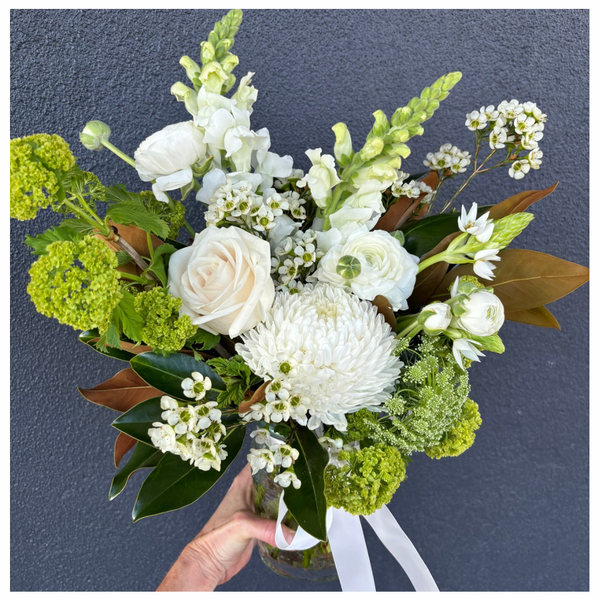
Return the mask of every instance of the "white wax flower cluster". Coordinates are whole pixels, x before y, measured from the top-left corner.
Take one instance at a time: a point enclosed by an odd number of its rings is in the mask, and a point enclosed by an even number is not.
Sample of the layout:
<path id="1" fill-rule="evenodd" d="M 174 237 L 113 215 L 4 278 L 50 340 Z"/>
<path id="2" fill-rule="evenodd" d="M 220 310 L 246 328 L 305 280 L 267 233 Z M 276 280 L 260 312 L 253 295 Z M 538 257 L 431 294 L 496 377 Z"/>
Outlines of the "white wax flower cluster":
<path id="1" fill-rule="evenodd" d="M 241 335 L 243 343 L 236 345 L 236 350 L 255 374 L 271 382 L 265 400 L 254 404 L 244 416 L 245 420 L 285 421 L 291 418 L 313 430 L 323 423 L 344 431 L 347 425 L 346 414 L 365 408 L 377 408 L 388 398 L 402 367 L 401 361 L 393 354 L 396 344 L 395 336 L 389 326 L 373 305 L 333 285 L 319 283 L 307 286 L 294 295 L 284 290 L 277 292 L 274 302 L 264 321 L 252 330 Z"/>
<path id="2" fill-rule="evenodd" d="M 394 197 L 407 197 L 412 199 L 416 199 L 423 195 L 422 203 L 428 203 L 431 201 L 433 194 L 433 189 L 423 182 L 414 179 L 409 182 L 404 181 L 410 176 L 410 174 L 399 171 L 397 180 L 391 185 L 391 192 Z"/>
<path id="3" fill-rule="evenodd" d="M 224 445 L 218 443 L 227 431 L 221 421 L 221 411 L 217 409 L 217 402 L 208 402 L 201 404 L 184 404 L 169 396 L 162 396 L 161 401 L 162 416 L 163 422 L 153 422 L 153 427 L 148 430 L 148 434 L 153 444 L 164 453 L 169 452 L 179 456 L 201 470 L 206 471 L 213 469 L 220 471 L 221 463 L 228 455 Z M 185 393 L 189 388 L 182 385 Z M 193 378 L 198 383 L 199 379 Z"/>
<path id="4" fill-rule="evenodd" d="M 467 166 L 471 163 L 471 156 L 468 151 L 462 151 L 449 143 L 442 145 L 438 151 L 434 153 L 428 153 L 423 163 L 427 167 L 432 170 L 444 171 L 448 171 L 454 174 L 462 173 L 466 171 Z"/>
<path id="5" fill-rule="evenodd" d="M 542 112 L 535 103 L 529 102 L 522 103 L 514 99 L 509 102 L 503 100 L 497 107 L 490 105 L 471 112 L 467 114 L 465 124 L 470 131 L 482 131 L 483 135 L 487 137 L 491 150 L 503 149 L 508 144 L 514 145 L 517 153 L 528 151 L 527 157 L 511 162 L 509 169 L 509 175 L 515 179 L 521 179 L 532 169 L 540 169 L 543 153 L 539 148 L 539 142 L 543 136 L 544 124 L 547 120 L 547 115 Z"/>
<path id="6" fill-rule="evenodd" d="M 311 229 L 305 231 L 297 230 L 293 236 L 285 237 L 279 245 L 274 248 L 272 262 L 272 268 L 271 272 L 276 286 L 277 291 L 284 288 L 295 290 L 302 289 L 301 278 L 305 278 L 314 271 L 318 259 L 322 256 L 322 252 L 318 251 L 316 245 L 316 232 Z"/>
<path id="7" fill-rule="evenodd" d="M 274 482 L 284 488 L 288 487 L 291 485 L 296 489 L 301 488 L 301 481 L 292 470 L 290 470 L 299 455 L 299 451 L 287 444 L 281 443 L 271 437 L 268 430 L 264 429 L 257 429 L 250 434 L 257 444 L 266 446 L 266 448 L 252 448 L 247 456 L 247 459 L 251 467 L 253 476 L 263 469 L 268 473 L 272 473 L 277 468 L 287 469 L 278 473 L 274 478 Z"/>

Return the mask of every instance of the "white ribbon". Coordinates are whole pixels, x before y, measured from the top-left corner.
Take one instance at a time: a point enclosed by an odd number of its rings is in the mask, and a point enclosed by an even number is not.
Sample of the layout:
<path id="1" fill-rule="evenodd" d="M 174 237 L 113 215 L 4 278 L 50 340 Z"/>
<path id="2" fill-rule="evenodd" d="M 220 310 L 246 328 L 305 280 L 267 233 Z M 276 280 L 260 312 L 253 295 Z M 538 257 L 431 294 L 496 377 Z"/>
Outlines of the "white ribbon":
<path id="1" fill-rule="evenodd" d="M 371 565 L 359 517 L 346 512 L 342 509 L 328 508 L 326 518 L 326 525 L 329 542 L 340 582 L 342 591 L 376 591 Z M 439 591 L 434 579 L 412 543 L 403 531 L 387 507 L 383 506 L 372 514 L 365 517 L 377 536 L 407 574 L 416 591 Z M 299 526 L 292 541 L 288 544 L 283 534 L 281 523 L 288 510 L 284 501 L 284 492 L 280 498 L 275 539 L 277 547 L 282 550 L 305 550 L 319 543 L 318 539 L 309 534 Z"/>

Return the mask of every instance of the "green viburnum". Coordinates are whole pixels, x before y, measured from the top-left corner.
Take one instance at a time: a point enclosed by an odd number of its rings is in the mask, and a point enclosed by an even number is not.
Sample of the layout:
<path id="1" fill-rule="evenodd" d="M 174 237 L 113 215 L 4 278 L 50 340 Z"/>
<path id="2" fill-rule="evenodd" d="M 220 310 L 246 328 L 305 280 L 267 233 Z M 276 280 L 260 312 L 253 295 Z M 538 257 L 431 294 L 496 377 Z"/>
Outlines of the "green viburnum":
<path id="1" fill-rule="evenodd" d="M 57 204 L 64 198 L 63 177 L 75 164 L 75 159 L 66 141 L 57 135 L 37 134 L 27 137 L 10 140 L 10 217 L 20 220 L 29 220 L 35 218 L 39 209 L 44 209 Z"/>
<path id="2" fill-rule="evenodd" d="M 448 341 L 442 338 L 423 336 L 414 353 L 409 351 L 402 355 L 406 363 L 399 388 L 383 406 L 386 416 L 375 423 L 365 423 L 371 431 L 368 439 L 396 447 L 404 454 L 409 455 L 413 452 L 422 451 L 438 442 L 444 433 L 459 419 L 470 390 L 468 375 L 463 371 L 454 358 Z"/>
<path id="3" fill-rule="evenodd" d="M 135 295 L 135 310 L 142 318 L 144 322 L 141 333 L 142 338 L 156 353 L 164 355 L 179 351 L 185 344 L 187 339 L 196 333 L 197 326 L 193 325 L 188 315 L 178 316 L 181 305 L 181 299 L 171 296 L 166 288 L 155 287 L 152 289 Z"/>
<path id="4" fill-rule="evenodd" d="M 38 311 L 45 316 L 54 317 L 60 322 L 82 330 L 106 327 L 112 311 L 121 299 L 117 261 L 115 254 L 103 241 L 93 236 L 88 236 L 79 242 L 59 241 L 49 244 L 45 249 L 46 254 L 40 257 L 32 266 L 29 272 L 31 279 L 27 290 Z"/>
<path id="5" fill-rule="evenodd" d="M 406 463 L 399 451 L 395 448 L 382 444 L 377 444 L 358 450 L 341 450 L 338 455 L 338 460 L 348 462 L 340 467 L 329 465 L 324 471 L 325 493 L 328 505 L 337 508 L 342 508 L 353 515 L 368 515 L 390 501 L 400 484 L 406 477 Z"/>
<path id="6" fill-rule="evenodd" d="M 468 398 L 463 407 L 461 418 L 444 434 L 439 442 L 435 445 L 425 449 L 426 454 L 431 458 L 454 457 L 459 455 L 471 447 L 475 440 L 475 432 L 480 426 L 482 422 L 477 403 Z"/>
<path id="7" fill-rule="evenodd" d="M 368 439 L 372 431 L 368 423 L 376 423 L 377 419 L 377 414 L 365 409 L 362 410 L 346 415 L 347 423 L 348 421 L 347 436 L 349 441 L 362 441 Z"/>

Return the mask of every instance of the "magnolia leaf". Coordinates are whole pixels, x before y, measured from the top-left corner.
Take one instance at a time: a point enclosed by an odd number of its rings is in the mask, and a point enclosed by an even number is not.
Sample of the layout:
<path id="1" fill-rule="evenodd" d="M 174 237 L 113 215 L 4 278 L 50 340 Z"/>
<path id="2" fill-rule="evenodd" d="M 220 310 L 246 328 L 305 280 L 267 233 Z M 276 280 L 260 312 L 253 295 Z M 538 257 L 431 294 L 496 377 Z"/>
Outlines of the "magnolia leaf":
<path id="1" fill-rule="evenodd" d="M 117 234 L 121 237 L 141 256 L 147 257 L 149 255 L 149 251 L 146 231 L 138 227 L 131 225 L 117 224 L 113 221 L 108 222 L 117 230 Z M 151 237 L 153 248 L 155 250 L 164 242 L 157 237 L 153 235 Z M 122 249 L 116 242 L 112 241 L 106 242 L 117 251 Z"/>
<path id="2" fill-rule="evenodd" d="M 507 199 L 495 205 L 490 208 L 490 218 L 494 219 L 498 219 L 505 216 L 522 212 L 528 208 L 532 204 L 542 199 L 555 191 L 558 185 L 558 181 L 554 185 L 544 190 L 533 190 L 522 192 Z"/>
<path id="3" fill-rule="evenodd" d="M 156 448 L 143 444 L 138 443 L 127 463 L 119 473 L 113 478 L 109 494 L 109 500 L 113 500 L 125 487 L 129 479 L 134 472 L 142 468 L 148 468 L 155 467 L 159 463 L 163 456 L 162 452 Z"/>
<path id="4" fill-rule="evenodd" d="M 112 422 L 112 426 L 131 437 L 148 445 L 154 446 L 148 434 L 148 430 L 153 427 L 153 422 L 162 422 L 162 416 L 161 397 L 154 397 L 135 405 Z"/>
<path id="5" fill-rule="evenodd" d="M 115 467 L 118 467 L 123 457 L 137 442 L 135 439 L 123 433 L 119 433 L 115 441 L 113 455 Z"/>
<path id="6" fill-rule="evenodd" d="M 589 268 L 543 253 L 529 250 L 509 249 L 500 253 L 501 260 L 496 263 L 495 278 L 491 281 L 485 281 L 486 287 L 491 287 L 502 302 L 507 313 L 521 311 L 538 307 L 552 302 L 570 293 L 588 281 L 589 277 Z M 449 271 L 439 285 L 432 298 L 436 300 L 443 300 L 449 296 L 448 288 L 457 276 L 474 275 L 473 264 L 463 264 Z"/>
<path id="7" fill-rule="evenodd" d="M 114 376 L 100 385 L 90 389 L 77 388 L 84 398 L 96 404 L 104 406 L 120 412 L 124 412 L 129 410 L 136 405 L 160 394 L 158 390 L 150 386 L 138 375 L 131 368 L 127 368 L 120 371 Z"/>
<path id="8" fill-rule="evenodd" d="M 243 444 L 246 427 L 236 427 L 219 442 L 225 445 L 227 456 L 221 463 L 219 472 L 212 468 L 208 471 L 203 471 L 176 455 L 167 452 L 142 485 L 137 497 L 132 516 L 134 522 L 143 518 L 179 509 L 194 503 L 209 490 L 224 474 L 239 452 Z"/>
<path id="9" fill-rule="evenodd" d="M 219 392 L 226 391 L 226 385 L 216 372 L 204 362 L 198 361 L 193 357 L 183 353 L 179 353 L 163 356 L 148 351 L 135 357 L 130 362 L 132 368 L 150 385 L 158 389 L 163 393 L 179 399 L 190 401 L 183 393 L 181 385 L 183 380 L 190 377 L 192 372 L 200 372 L 203 376 L 211 378 L 212 387 L 205 397 L 209 400 L 216 400 Z"/>
<path id="10" fill-rule="evenodd" d="M 393 330 L 396 326 L 396 319 L 392 305 L 386 297 L 381 295 L 377 295 L 373 301 L 372 299 L 372 303 L 377 309 L 378 313 L 382 315 L 387 323 L 388 323 Z"/>
<path id="11" fill-rule="evenodd" d="M 314 432 L 304 427 L 295 427 L 294 432 L 294 439 L 291 445 L 298 450 L 299 455 L 294 464 L 294 472 L 301 482 L 301 486 L 298 490 L 290 486 L 284 490 L 284 499 L 287 507 L 293 517 L 302 528 L 316 538 L 325 541 L 327 537 L 326 524 L 326 518 L 327 504 L 324 492 L 324 472 L 329 460 L 328 453 L 320 444 Z"/>
<path id="12" fill-rule="evenodd" d="M 540 306 L 520 311 L 505 312 L 505 318 L 508 320 L 541 327 L 554 328 L 560 330 L 561 328 L 558 322 L 552 313 L 544 306 Z"/>
<path id="13" fill-rule="evenodd" d="M 102 352 L 96 347 L 96 343 L 100 340 L 101 337 L 98 330 L 90 330 L 82 332 L 79 336 L 79 340 L 81 341 L 94 350 L 99 353 L 128 363 L 135 354 L 127 346 L 134 346 L 121 341 L 121 349 L 108 346 Z"/>
<path id="14" fill-rule="evenodd" d="M 443 261 L 435 264 L 428 267 L 421 272 L 417 274 L 415 286 L 412 293 L 408 299 L 409 309 L 413 309 L 418 308 L 427 304 L 448 271 L 449 264 Z"/>
<path id="15" fill-rule="evenodd" d="M 241 403 L 238 408 L 238 413 L 242 414 L 249 411 L 252 405 L 265 399 L 266 393 L 266 389 L 271 381 L 266 381 L 255 391 L 250 399 Z"/>
<path id="16" fill-rule="evenodd" d="M 391 232 L 403 226 L 414 213 L 419 206 L 426 194 L 421 194 L 418 198 L 414 199 L 408 198 L 401 198 L 391 206 L 388 210 L 379 220 L 373 229 Z M 433 189 L 437 185 L 438 179 L 437 172 L 431 171 L 422 181 Z"/>

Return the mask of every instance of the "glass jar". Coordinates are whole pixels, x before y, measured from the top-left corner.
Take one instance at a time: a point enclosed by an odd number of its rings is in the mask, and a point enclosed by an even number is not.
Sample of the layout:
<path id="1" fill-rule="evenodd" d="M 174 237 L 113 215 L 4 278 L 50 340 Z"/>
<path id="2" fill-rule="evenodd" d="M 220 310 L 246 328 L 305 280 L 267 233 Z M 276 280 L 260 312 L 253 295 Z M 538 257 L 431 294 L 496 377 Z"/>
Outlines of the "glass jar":
<path id="1" fill-rule="evenodd" d="M 313 547 L 306 550 L 287 551 L 279 549 L 263 542 L 258 540 L 258 551 L 263 562 L 273 571 L 283 576 L 318 582 L 337 580 L 337 574 L 329 542 L 320 542 Z M 262 469 L 253 476 L 254 500 L 256 515 L 273 520 L 277 519 L 280 496 L 284 489 L 273 481 L 279 470 L 277 467 L 271 474 Z M 283 520 L 283 524 L 295 531 L 298 525 L 289 512 Z M 271 436 L 282 443 L 288 443 L 288 441 L 265 424 L 261 424 L 263 428 L 268 429 Z M 267 446 L 257 444 L 254 438 L 252 448 L 263 449 Z"/>

